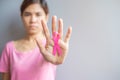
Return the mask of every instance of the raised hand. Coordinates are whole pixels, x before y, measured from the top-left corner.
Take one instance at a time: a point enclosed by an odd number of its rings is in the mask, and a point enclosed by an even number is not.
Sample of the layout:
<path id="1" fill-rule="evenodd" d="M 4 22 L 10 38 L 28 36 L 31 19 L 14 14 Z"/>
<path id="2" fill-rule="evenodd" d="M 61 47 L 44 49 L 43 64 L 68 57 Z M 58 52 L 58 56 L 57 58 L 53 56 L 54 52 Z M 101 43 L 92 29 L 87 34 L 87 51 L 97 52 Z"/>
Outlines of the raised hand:
<path id="1" fill-rule="evenodd" d="M 61 19 L 58 20 L 58 30 L 56 29 L 57 27 L 56 28 L 57 24 L 57 18 L 58 17 L 54 16 L 52 18 L 52 35 L 56 33 L 58 33 L 59 36 L 58 45 L 60 47 L 60 51 L 56 51 L 58 52 L 53 55 L 53 50 L 55 46 L 54 42 L 55 42 L 53 39 L 53 35 L 51 38 L 50 33 L 48 29 L 47 25 L 44 20 L 41 21 L 44 32 L 46 39 L 46 45 L 44 46 L 41 41 L 36 39 L 37 44 L 42 54 L 46 60 L 54 64 L 62 64 L 63 63 L 68 52 L 69 46 L 69 41 L 71 36 L 72 30 L 72 29 L 73 28 L 69 27 L 64 39 L 63 38 L 63 20 Z M 57 55 L 60 54 L 62 55 Z"/>

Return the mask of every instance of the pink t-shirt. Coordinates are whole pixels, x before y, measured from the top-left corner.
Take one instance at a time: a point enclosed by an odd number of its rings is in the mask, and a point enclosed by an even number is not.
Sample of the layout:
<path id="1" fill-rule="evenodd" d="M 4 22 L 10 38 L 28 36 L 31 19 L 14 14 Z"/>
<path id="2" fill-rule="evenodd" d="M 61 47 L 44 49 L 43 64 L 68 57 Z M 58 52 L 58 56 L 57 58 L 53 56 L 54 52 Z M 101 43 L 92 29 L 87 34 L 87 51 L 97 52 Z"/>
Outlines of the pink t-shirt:
<path id="1" fill-rule="evenodd" d="M 52 64 L 51 63 L 46 61 L 40 52 L 38 47 L 37 47 L 34 49 L 30 51 L 22 53 L 18 51 L 15 49 L 13 41 L 9 41 L 11 42 L 8 42 L 2 52 L 0 59 L 0 72 L 10 72 L 11 76 L 11 80 L 55 80 L 56 70 L 56 65 Z"/>

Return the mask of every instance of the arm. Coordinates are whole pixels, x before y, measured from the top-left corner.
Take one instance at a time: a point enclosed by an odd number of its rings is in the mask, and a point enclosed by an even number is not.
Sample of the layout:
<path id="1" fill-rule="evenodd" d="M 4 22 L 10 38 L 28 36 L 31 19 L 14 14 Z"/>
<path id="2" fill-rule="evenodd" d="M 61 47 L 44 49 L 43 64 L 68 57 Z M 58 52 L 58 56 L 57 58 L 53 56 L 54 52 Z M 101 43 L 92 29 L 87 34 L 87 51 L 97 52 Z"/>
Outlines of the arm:
<path id="1" fill-rule="evenodd" d="M 2 80 L 10 80 L 10 73 L 1 73 L 2 77 Z"/>

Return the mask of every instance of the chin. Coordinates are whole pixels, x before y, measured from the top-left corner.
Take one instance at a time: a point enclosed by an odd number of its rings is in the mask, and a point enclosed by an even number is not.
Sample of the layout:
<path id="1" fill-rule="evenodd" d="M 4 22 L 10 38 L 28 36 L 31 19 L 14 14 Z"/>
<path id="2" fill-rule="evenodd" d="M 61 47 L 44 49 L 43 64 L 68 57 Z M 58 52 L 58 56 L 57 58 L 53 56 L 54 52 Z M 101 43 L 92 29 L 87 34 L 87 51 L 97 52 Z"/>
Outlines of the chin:
<path id="1" fill-rule="evenodd" d="M 39 33 L 36 31 L 29 31 L 28 34 L 33 35 Z"/>

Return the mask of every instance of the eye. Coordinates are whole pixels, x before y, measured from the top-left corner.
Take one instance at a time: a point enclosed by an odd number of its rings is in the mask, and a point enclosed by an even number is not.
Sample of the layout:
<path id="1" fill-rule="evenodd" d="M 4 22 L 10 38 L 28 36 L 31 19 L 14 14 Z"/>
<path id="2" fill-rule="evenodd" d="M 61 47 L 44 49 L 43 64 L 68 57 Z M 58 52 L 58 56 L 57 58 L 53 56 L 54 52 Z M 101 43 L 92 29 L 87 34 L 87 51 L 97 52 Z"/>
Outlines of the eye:
<path id="1" fill-rule="evenodd" d="M 26 12 L 25 11 L 24 16 L 30 16 L 31 14 L 32 13 Z"/>
<path id="2" fill-rule="evenodd" d="M 42 16 L 42 14 L 40 13 L 36 13 L 36 16 Z"/>

